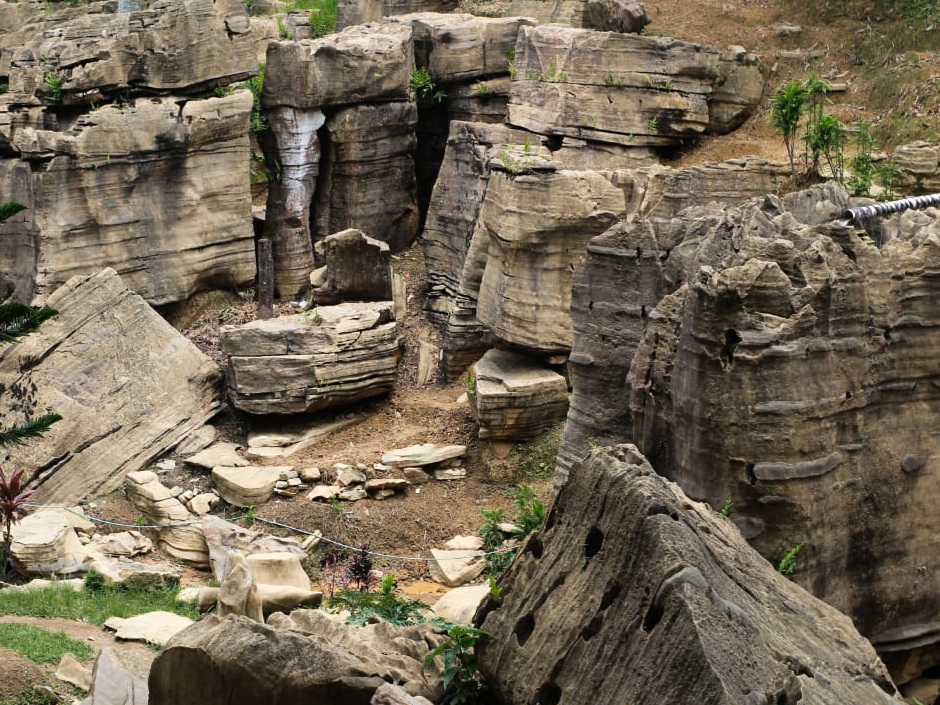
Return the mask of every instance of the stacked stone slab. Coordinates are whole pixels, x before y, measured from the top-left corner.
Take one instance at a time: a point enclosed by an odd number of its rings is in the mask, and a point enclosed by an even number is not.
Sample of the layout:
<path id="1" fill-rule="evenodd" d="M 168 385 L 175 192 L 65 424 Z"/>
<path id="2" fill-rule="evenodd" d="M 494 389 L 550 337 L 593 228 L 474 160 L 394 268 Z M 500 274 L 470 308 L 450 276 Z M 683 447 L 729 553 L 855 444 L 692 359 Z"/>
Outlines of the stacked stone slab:
<path id="1" fill-rule="evenodd" d="M 235 407 L 253 414 L 291 414 L 318 411 L 328 407 L 350 403 L 389 392 L 397 379 L 397 365 L 400 354 L 400 340 L 391 302 L 351 303 L 319 307 L 303 313 L 266 320 L 257 320 L 241 326 L 223 327 L 220 333 L 220 347 L 229 357 L 228 395 Z"/>
<path id="2" fill-rule="evenodd" d="M 251 102 L 248 92 L 197 100 L 195 95 L 211 95 L 214 87 L 247 78 L 257 71 L 253 41 L 242 3 L 168 0 L 138 12 L 118 13 L 113 2 L 49 11 L 36 4 L 2 3 L 5 19 L 0 34 L 0 79 L 9 81 L 9 92 L 0 97 L 0 202 L 17 201 L 29 208 L 0 227 L 0 265 L 20 301 L 42 298 L 76 274 L 89 275 L 109 265 L 126 277 L 129 286 L 155 305 L 181 301 L 206 288 L 241 286 L 253 280 L 255 269 L 249 186 L 244 176 L 249 162 L 248 122 Z"/>

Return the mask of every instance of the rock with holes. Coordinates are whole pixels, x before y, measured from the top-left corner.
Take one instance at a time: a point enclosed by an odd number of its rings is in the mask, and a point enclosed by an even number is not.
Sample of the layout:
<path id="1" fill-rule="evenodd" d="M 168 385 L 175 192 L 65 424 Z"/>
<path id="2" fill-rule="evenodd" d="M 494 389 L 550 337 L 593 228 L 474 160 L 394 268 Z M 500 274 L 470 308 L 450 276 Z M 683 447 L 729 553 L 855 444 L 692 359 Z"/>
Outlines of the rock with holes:
<path id="1" fill-rule="evenodd" d="M 424 667 L 423 660 L 440 638 L 431 624 L 401 628 L 385 622 L 358 627 L 319 610 L 296 610 L 289 615 L 273 614 L 265 624 L 238 617 L 207 616 L 179 635 L 157 656 L 150 673 L 150 705 L 238 705 L 271 701 L 271 694 L 276 691 L 278 703 L 327 702 L 345 705 L 368 705 L 377 688 L 386 683 L 395 683 L 412 695 L 438 702 L 443 692 L 435 669 Z"/>
<path id="2" fill-rule="evenodd" d="M 544 530 L 531 536 L 502 582 L 505 588 L 500 605 L 490 598 L 482 609 L 482 628 L 491 636 L 476 645 L 480 668 L 498 703 L 641 702 L 656 703 L 858 703 L 894 705 L 896 692 L 884 665 L 847 617 L 812 596 L 777 572 L 748 545 L 734 525 L 705 505 L 690 501 L 677 486 L 658 476 L 633 445 L 595 451 L 572 474 L 555 501 Z"/>
<path id="3" fill-rule="evenodd" d="M 471 410 L 478 424 L 480 439 L 515 440 L 529 440 L 542 434 L 554 423 L 563 418 L 568 407 L 568 388 L 564 376 L 524 354 L 492 348 L 473 366 L 471 371 L 476 388 L 468 395 Z"/>
<path id="4" fill-rule="evenodd" d="M 834 186 L 822 186 L 781 198 L 767 197 L 731 207 L 715 206 L 689 208 L 667 223 L 640 219 L 623 236 L 597 239 L 586 266 L 581 302 L 574 314 L 590 337 L 572 355 L 575 391 L 584 383 L 583 371 L 593 365 L 596 375 L 573 408 L 581 410 L 590 398 L 593 413 L 607 425 L 601 442 L 632 437 L 659 473 L 678 482 L 689 495 L 717 507 L 732 501 L 731 519 L 759 552 L 775 564 L 801 543 L 793 579 L 852 618 L 861 633 L 871 640 L 900 683 L 940 662 L 940 634 L 936 628 L 937 572 L 925 558 L 940 550 L 936 534 L 918 529 L 918 520 L 935 500 L 940 439 L 934 432 L 940 407 L 940 388 L 929 382 L 940 374 L 934 350 L 940 342 L 940 315 L 929 303 L 936 295 L 940 256 L 940 212 L 914 209 L 874 224 L 873 234 L 831 218 L 850 204 L 846 194 Z M 622 373 L 634 349 L 628 376 Z M 665 297 L 653 306 L 654 291 Z"/>
<path id="5" fill-rule="evenodd" d="M 397 366 L 400 354 L 400 340 L 391 302 L 360 302 L 318 307 L 306 313 L 255 321 L 239 326 L 225 326 L 220 333 L 220 347 L 229 357 L 231 367 L 228 382 L 230 398 L 237 408 L 255 414 L 293 414 L 316 411 L 384 394 L 391 390 L 397 378 Z"/>

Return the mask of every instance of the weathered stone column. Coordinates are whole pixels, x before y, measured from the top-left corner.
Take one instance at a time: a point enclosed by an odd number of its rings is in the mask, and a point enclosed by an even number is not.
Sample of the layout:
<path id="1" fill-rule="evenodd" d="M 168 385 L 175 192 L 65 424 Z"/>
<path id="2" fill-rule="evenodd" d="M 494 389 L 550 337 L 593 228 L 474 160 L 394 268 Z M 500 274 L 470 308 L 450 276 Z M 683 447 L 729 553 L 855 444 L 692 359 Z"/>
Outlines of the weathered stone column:
<path id="1" fill-rule="evenodd" d="M 269 185 L 265 234 L 272 241 L 275 267 L 274 284 L 277 293 L 281 298 L 297 295 L 309 285 L 309 274 L 314 268 L 314 258 L 310 230 L 310 205 L 315 191 L 320 159 L 320 146 L 317 131 L 325 123 L 325 116 L 321 110 L 280 106 L 267 111 L 272 138 L 275 177 Z"/>

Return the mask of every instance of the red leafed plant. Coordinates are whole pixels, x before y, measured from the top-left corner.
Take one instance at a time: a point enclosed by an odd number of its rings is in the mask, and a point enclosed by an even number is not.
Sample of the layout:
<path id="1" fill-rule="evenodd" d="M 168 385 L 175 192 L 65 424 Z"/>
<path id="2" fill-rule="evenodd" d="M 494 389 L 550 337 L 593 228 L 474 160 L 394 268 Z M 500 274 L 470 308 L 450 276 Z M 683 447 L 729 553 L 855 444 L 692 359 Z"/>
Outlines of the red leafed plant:
<path id="1" fill-rule="evenodd" d="M 0 557 L 0 575 L 6 576 L 8 560 L 10 556 L 12 541 L 12 523 L 23 515 L 28 498 L 35 493 L 35 489 L 23 489 L 22 482 L 23 470 L 16 471 L 8 478 L 0 466 L 0 513 L 4 522 L 3 545 L 3 551 Z"/>

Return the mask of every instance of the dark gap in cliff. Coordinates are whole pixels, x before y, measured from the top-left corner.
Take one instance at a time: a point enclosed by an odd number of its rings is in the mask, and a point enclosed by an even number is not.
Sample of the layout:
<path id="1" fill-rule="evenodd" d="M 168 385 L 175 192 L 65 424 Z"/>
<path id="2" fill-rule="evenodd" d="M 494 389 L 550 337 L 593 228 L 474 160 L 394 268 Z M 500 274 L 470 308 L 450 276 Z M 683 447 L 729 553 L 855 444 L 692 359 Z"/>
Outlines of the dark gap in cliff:
<path id="1" fill-rule="evenodd" d="M 746 471 L 749 483 L 752 485 L 756 485 L 757 480 L 755 472 L 755 463 L 746 463 Z"/>
<path id="2" fill-rule="evenodd" d="M 528 613 L 517 621 L 513 632 L 516 637 L 520 647 L 525 644 L 533 632 L 535 627 L 535 621 L 533 613 Z"/>
<path id="3" fill-rule="evenodd" d="M 732 368 L 734 361 L 734 353 L 736 348 L 743 339 L 735 329 L 730 329 L 725 332 L 725 344 L 721 351 L 721 359 L 727 364 L 728 368 Z"/>
<path id="4" fill-rule="evenodd" d="M 417 110 L 418 119 L 415 134 L 417 143 L 415 154 L 415 174 L 417 186 L 417 197 L 419 213 L 419 232 L 423 229 L 433 188 L 443 161 L 449 133 L 450 118 L 446 105 L 432 100 L 426 105 L 419 103 Z"/>
<path id="5" fill-rule="evenodd" d="M 889 344 L 892 342 L 891 327 L 887 325 L 884 329 L 883 336 L 886 343 Z"/>
<path id="6" fill-rule="evenodd" d="M 584 554 L 587 559 L 593 558 L 600 550 L 604 541 L 604 534 L 598 527 L 593 526 L 589 531 L 584 544 Z"/>
<path id="7" fill-rule="evenodd" d="M 526 545 L 524 552 L 530 554 L 536 559 L 540 559 L 543 554 L 543 544 L 541 540 L 538 536 L 532 536 L 529 540 Z"/>
<path id="8" fill-rule="evenodd" d="M 604 592 L 600 605 L 600 610 L 602 611 L 607 609 L 615 602 L 622 592 L 622 586 L 619 581 L 611 584 Z"/>
<path id="9" fill-rule="evenodd" d="M 332 177 L 336 161 L 336 148 L 327 126 L 333 117 L 333 113 L 327 113 L 323 126 L 317 130 L 317 137 L 320 143 L 320 160 L 314 189 L 309 206 L 308 222 L 311 239 L 314 244 L 320 240 L 342 229 L 333 227 L 331 215 L 332 206 L 330 200 L 330 195 L 332 191 Z M 324 262 L 316 261 L 316 266 L 323 266 Z"/>
<path id="10" fill-rule="evenodd" d="M 561 135 L 550 135 L 542 139 L 542 142 L 550 152 L 555 152 L 561 149 L 564 142 L 564 137 Z"/>
<path id="11" fill-rule="evenodd" d="M 603 615 L 595 615 L 589 623 L 582 630 L 580 635 L 583 641 L 587 642 L 588 641 L 599 633 L 603 625 Z"/>

